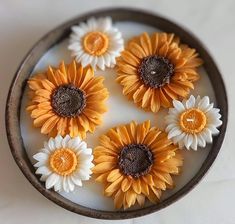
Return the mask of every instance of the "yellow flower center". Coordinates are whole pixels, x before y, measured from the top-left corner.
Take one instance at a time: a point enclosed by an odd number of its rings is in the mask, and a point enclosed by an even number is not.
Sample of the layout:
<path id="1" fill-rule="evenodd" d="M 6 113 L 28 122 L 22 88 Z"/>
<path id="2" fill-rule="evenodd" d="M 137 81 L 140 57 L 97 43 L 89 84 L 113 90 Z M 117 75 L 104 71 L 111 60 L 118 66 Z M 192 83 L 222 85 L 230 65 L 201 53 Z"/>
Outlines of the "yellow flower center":
<path id="1" fill-rule="evenodd" d="M 55 150 L 51 155 L 49 160 L 49 164 L 52 170 L 58 174 L 61 175 L 68 175 L 72 173 L 76 168 L 78 164 L 77 156 L 76 156 L 75 152 L 70 149 L 66 148 L 62 148 L 62 149 Z"/>
<path id="2" fill-rule="evenodd" d="M 107 35 L 103 33 L 99 32 L 90 32 L 86 34 L 83 41 L 84 50 L 88 53 L 95 56 L 99 56 L 105 53 L 108 47 L 109 41 Z"/>
<path id="3" fill-rule="evenodd" d="M 190 134 L 199 133 L 203 130 L 206 125 L 207 119 L 206 120 L 206 115 L 200 110 L 196 108 L 192 108 L 185 111 L 180 115 L 180 126 L 183 131 Z"/>

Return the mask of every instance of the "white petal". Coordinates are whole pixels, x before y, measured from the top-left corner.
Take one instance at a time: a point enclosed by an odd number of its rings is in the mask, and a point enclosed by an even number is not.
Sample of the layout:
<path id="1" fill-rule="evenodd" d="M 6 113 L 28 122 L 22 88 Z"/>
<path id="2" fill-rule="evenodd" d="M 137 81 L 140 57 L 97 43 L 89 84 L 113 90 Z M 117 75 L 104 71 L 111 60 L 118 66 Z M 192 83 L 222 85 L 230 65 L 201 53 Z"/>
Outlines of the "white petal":
<path id="1" fill-rule="evenodd" d="M 99 29 L 105 32 L 111 29 L 112 29 L 112 19 L 109 17 L 105 17 L 107 18 L 100 18 L 98 21 Z"/>
<path id="2" fill-rule="evenodd" d="M 81 36 L 74 33 L 73 32 L 70 36 L 70 42 L 69 40 L 70 43 L 75 42 L 80 42 L 81 40 Z"/>
<path id="3" fill-rule="evenodd" d="M 208 125 L 215 125 L 213 126 L 217 127 L 221 126 L 223 122 L 219 119 L 209 118 L 208 119 Z"/>
<path id="4" fill-rule="evenodd" d="M 76 26 L 72 26 L 72 28 L 71 28 L 73 32 L 79 36 L 83 36 L 85 33 L 83 29 L 80 28 L 82 27 Z"/>
<path id="5" fill-rule="evenodd" d="M 87 171 L 83 169 L 79 169 L 79 171 L 75 174 L 73 175 L 77 176 L 82 180 L 88 180 L 89 178 L 89 172 L 87 172 Z"/>
<path id="6" fill-rule="evenodd" d="M 55 140 L 51 137 L 48 142 L 48 146 L 51 151 L 54 151 L 56 148 L 54 141 Z"/>
<path id="7" fill-rule="evenodd" d="M 109 54 L 105 54 L 103 55 L 105 64 L 107 67 L 110 67 L 111 61 Z"/>
<path id="8" fill-rule="evenodd" d="M 212 103 L 208 105 L 204 110 L 205 113 L 209 112 L 213 107 L 215 105 Z"/>
<path id="9" fill-rule="evenodd" d="M 181 112 L 185 110 L 185 108 L 183 104 L 179 101 L 177 100 L 173 100 L 173 104 L 175 108 L 176 108 L 178 112 Z"/>
<path id="10" fill-rule="evenodd" d="M 80 186 L 82 186 L 82 181 L 78 178 L 76 176 L 72 175 L 71 178 L 75 185 Z"/>
<path id="11" fill-rule="evenodd" d="M 193 141 L 191 145 L 191 148 L 196 151 L 197 149 L 198 142 L 197 138 L 198 140 L 197 135 L 194 135 L 193 137 Z"/>
<path id="12" fill-rule="evenodd" d="M 48 176 L 49 175 L 43 175 L 40 177 L 40 181 L 45 182 L 47 180 Z"/>
<path id="13" fill-rule="evenodd" d="M 201 101 L 201 97 L 198 95 L 195 102 L 195 107 L 198 107 L 199 102 Z"/>
<path id="14" fill-rule="evenodd" d="M 89 55 L 85 53 L 84 53 L 81 59 L 81 63 L 83 67 L 86 67 L 89 63 L 88 58 L 89 60 Z"/>
<path id="15" fill-rule="evenodd" d="M 183 140 L 186 135 L 183 131 L 180 135 L 174 137 L 173 140 L 174 144 L 178 143 L 182 140 Z"/>
<path id="16" fill-rule="evenodd" d="M 199 146 L 204 148 L 206 146 L 206 142 L 204 138 L 201 134 L 200 132 L 197 136 L 198 136 L 198 144 Z"/>
<path id="17" fill-rule="evenodd" d="M 116 63 L 116 57 L 112 55 L 110 55 L 111 63 L 111 64 L 115 65 Z"/>
<path id="18" fill-rule="evenodd" d="M 62 147 L 65 148 L 68 146 L 68 141 L 71 139 L 69 135 L 66 135 L 63 139 L 61 143 Z"/>
<path id="19" fill-rule="evenodd" d="M 77 62 L 81 62 L 82 58 L 85 53 L 82 51 L 77 51 L 79 52 L 74 52 L 76 53 L 71 55 L 73 56 L 77 56 L 75 58 Z"/>
<path id="20" fill-rule="evenodd" d="M 187 109 L 191 108 L 195 106 L 195 98 L 192 94 L 188 100 L 187 100 L 185 104 Z"/>
<path id="21" fill-rule="evenodd" d="M 82 151 L 83 154 L 92 155 L 92 149 L 90 148 L 83 148 Z"/>
<path id="22" fill-rule="evenodd" d="M 62 144 L 61 144 L 63 139 L 61 135 L 57 135 L 55 138 L 55 141 L 54 139 L 56 149 L 58 149 L 62 148 Z"/>
<path id="23" fill-rule="evenodd" d="M 204 96 L 199 102 L 198 104 L 198 108 L 199 108 L 204 111 L 205 109 L 206 111 L 206 109 L 209 105 L 210 104 L 209 99 L 209 97 L 208 96 Z"/>
<path id="24" fill-rule="evenodd" d="M 62 188 L 62 177 L 60 177 L 58 181 L 55 183 L 54 188 L 55 191 L 61 192 Z"/>
<path id="25" fill-rule="evenodd" d="M 80 153 L 79 158 L 79 160 L 81 163 L 82 164 L 86 162 L 91 162 L 93 159 L 93 155 L 86 154 L 82 153 Z"/>
<path id="26" fill-rule="evenodd" d="M 95 69 L 97 64 L 98 57 L 96 56 L 94 56 L 91 62 L 91 66 Z"/>
<path id="27" fill-rule="evenodd" d="M 38 161 L 46 161 L 48 158 L 48 154 L 46 153 L 40 152 L 34 155 L 33 156 L 34 159 Z"/>
<path id="28" fill-rule="evenodd" d="M 168 110 L 169 115 L 171 115 L 178 116 L 179 114 L 179 112 L 174 108 L 169 108 L 169 112 Z"/>
<path id="29" fill-rule="evenodd" d="M 81 139 L 79 137 L 75 137 L 77 138 L 70 139 L 67 144 L 68 147 L 76 150 L 80 149 L 80 146 L 82 143 Z"/>
<path id="30" fill-rule="evenodd" d="M 101 57 L 98 57 L 97 66 L 102 70 L 106 69 L 105 68 L 105 65 L 103 56 L 99 56 Z"/>
<path id="31" fill-rule="evenodd" d="M 213 135 L 218 135 L 220 131 L 213 125 L 207 125 L 207 128 L 211 130 L 209 131 L 211 131 Z"/>
<path id="32" fill-rule="evenodd" d="M 172 129 L 175 128 L 177 128 L 177 125 L 175 123 L 171 123 L 166 127 L 165 131 L 168 132 Z"/>
<path id="33" fill-rule="evenodd" d="M 33 165 L 35 166 L 33 167 L 39 168 L 37 167 L 45 166 L 47 162 L 48 161 L 39 161 Z"/>
<path id="34" fill-rule="evenodd" d="M 87 148 L 87 143 L 83 141 L 79 144 L 79 149 L 84 150 L 88 149 Z"/>
<path id="35" fill-rule="evenodd" d="M 68 187 L 70 192 L 74 191 L 75 187 L 75 186 L 70 176 L 67 177 Z"/>
<path id="36" fill-rule="evenodd" d="M 170 131 L 168 134 L 168 139 L 172 139 L 171 138 L 179 135 L 183 132 L 177 127 L 176 127 L 171 130 Z"/>
<path id="37" fill-rule="evenodd" d="M 48 142 L 44 141 L 44 148 L 41 149 L 41 151 L 45 153 L 50 154 L 51 151 L 48 145 Z"/>
<path id="38" fill-rule="evenodd" d="M 56 184 L 60 177 L 58 175 L 54 173 L 53 173 L 47 178 L 46 183 L 46 189 L 50 189 L 51 188 Z"/>
<path id="39" fill-rule="evenodd" d="M 190 149 L 190 147 L 193 142 L 193 135 L 190 134 L 189 133 L 185 139 L 184 144 L 185 142 L 185 147 L 188 149 Z"/>
<path id="40" fill-rule="evenodd" d="M 75 42 L 71 43 L 68 47 L 69 51 L 70 50 L 78 51 L 82 49 L 81 45 L 79 44 L 81 43 Z"/>
<path id="41" fill-rule="evenodd" d="M 38 168 L 35 173 L 38 174 L 47 175 L 51 174 L 51 171 L 47 168 L 49 167 L 43 166 L 42 166 Z"/>
<path id="42" fill-rule="evenodd" d="M 63 190 L 68 193 L 69 192 L 69 188 L 67 180 L 67 177 L 65 176 L 64 175 L 62 183 L 63 187 Z"/>
<path id="43" fill-rule="evenodd" d="M 211 143 L 212 143 L 212 135 L 211 131 L 207 128 L 205 128 L 201 134 L 202 135 L 206 142 Z"/>

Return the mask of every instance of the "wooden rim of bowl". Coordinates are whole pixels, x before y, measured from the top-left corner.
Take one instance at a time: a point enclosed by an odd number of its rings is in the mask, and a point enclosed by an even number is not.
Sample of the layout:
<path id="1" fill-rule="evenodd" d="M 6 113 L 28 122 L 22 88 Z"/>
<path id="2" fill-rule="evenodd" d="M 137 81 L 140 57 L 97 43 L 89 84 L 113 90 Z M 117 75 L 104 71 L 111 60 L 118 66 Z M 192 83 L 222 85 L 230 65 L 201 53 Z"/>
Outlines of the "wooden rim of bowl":
<path id="1" fill-rule="evenodd" d="M 211 166 L 219 152 L 223 141 L 226 130 L 228 114 L 228 104 L 226 91 L 222 77 L 214 61 L 203 44 L 192 34 L 188 31 L 180 26 L 172 22 L 157 15 L 137 9 L 115 8 L 90 12 L 77 17 L 61 25 L 48 33 L 38 41 L 28 53 L 17 70 L 10 87 L 6 105 L 6 111 L 5 115 L 7 135 L 12 154 L 17 164 L 25 176 L 36 189 L 47 198 L 62 207 L 73 212 L 86 216 L 102 219 L 125 219 L 138 217 L 155 212 L 175 202 L 193 189 L 203 177 Z M 221 110 L 223 124 L 220 128 L 220 134 L 214 138 L 212 147 L 206 159 L 197 173 L 184 187 L 171 196 L 157 204 L 135 210 L 121 211 L 105 211 L 93 209 L 74 203 L 60 195 L 52 190 L 45 189 L 44 185 L 35 174 L 35 170 L 28 157 L 25 150 L 20 128 L 20 112 L 22 96 L 24 92 L 27 80 L 35 65 L 45 52 L 53 46 L 58 43 L 69 35 L 71 26 L 92 17 L 98 17 L 111 16 L 114 21 L 131 21 L 146 24 L 157 28 L 166 32 L 176 33 L 180 37 L 183 42 L 196 49 L 204 61 L 204 67 L 208 74 L 216 95 L 217 105 Z"/>

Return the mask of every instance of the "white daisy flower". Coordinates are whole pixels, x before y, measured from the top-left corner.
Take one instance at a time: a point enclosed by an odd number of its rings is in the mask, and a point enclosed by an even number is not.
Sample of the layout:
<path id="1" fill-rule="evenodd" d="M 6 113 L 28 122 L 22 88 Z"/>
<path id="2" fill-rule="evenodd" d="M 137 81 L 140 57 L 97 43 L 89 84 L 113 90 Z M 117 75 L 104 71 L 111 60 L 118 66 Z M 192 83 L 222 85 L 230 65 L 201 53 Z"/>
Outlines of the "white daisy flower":
<path id="1" fill-rule="evenodd" d="M 40 180 L 45 182 L 46 189 L 49 189 L 53 187 L 55 191 L 61 191 L 70 192 L 74 190 L 76 186 L 82 186 L 82 181 L 89 179 L 92 173 L 91 169 L 93 166 L 92 159 L 93 161 L 92 148 L 87 148 L 87 144 L 78 137 L 72 139 L 68 134 L 64 138 L 59 135 L 54 138 L 50 138 L 49 141 L 44 143 L 44 147 L 39 152 L 32 157 L 39 162 L 33 165 L 37 168 L 36 173 L 41 175 Z"/>
<path id="2" fill-rule="evenodd" d="M 166 117 L 166 124 L 167 122 L 166 132 L 168 132 L 168 138 L 172 140 L 175 144 L 178 143 L 180 148 L 184 146 L 188 149 L 198 150 L 197 149 L 198 146 L 205 147 L 207 143 L 212 143 L 212 136 L 219 134 L 219 130 L 217 128 L 222 125 L 221 116 L 218 108 L 213 108 L 213 103 L 210 103 L 208 96 L 204 96 L 202 99 L 199 95 L 195 100 L 195 97 L 191 95 L 189 99 L 185 101 L 181 102 L 177 100 L 173 100 L 173 104 L 174 108 L 170 108 L 167 116 Z"/>
<path id="3" fill-rule="evenodd" d="M 72 33 L 70 37 L 70 44 L 67 48 L 72 51 L 72 56 L 75 57 L 76 61 L 81 63 L 83 67 L 85 67 L 90 64 L 95 70 L 98 66 L 102 71 L 107 67 L 113 67 L 116 63 L 116 57 L 120 56 L 120 52 L 124 49 L 124 43 L 121 32 L 116 28 L 112 27 L 112 20 L 110 17 L 100 18 L 96 19 L 91 17 L 86 23 L 82 22 L 77 26 L 72 26 Z"/>

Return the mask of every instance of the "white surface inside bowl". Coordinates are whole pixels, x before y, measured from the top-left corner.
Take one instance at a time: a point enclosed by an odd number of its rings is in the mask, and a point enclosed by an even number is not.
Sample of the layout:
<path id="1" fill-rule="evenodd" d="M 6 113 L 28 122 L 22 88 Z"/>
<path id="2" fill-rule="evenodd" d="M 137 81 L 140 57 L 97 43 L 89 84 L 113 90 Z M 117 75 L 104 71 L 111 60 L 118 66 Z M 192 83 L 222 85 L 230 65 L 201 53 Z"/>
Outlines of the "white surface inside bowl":
<path id="1" fill-rule="evenodd" d="M 167 110 L 162 110 L 156 114 L 144 112 L 142 109 L 136 107 L 134 103 L 127 100 L 127 98 L 123 95 L 121 86 L 115 82 L 116 75 L 114 69 L 106 69 L 106 71 L 97 71 L 95 75 L 102 75 L 106 78 L 104 83 L 110 93 L 110 97 L 108 100 L 109 111 L 103 116 L 103 125 L 97 128 L 94 134 L 88 134 L 86 141 L 90 147 L 94 147 L 98 145 L 98 137 L 107 132 L 109 128 L 121 124 L 128 123 L 134 120 L 141 122 L 150 119 L 152 126 L 157 126 L 164 129 L 164 117 L 167 113 Z M 81 205 L 100 210 L 114 210 L 113 199 L 103 196 L 103 186 L 92 179 L 84 183 L 83 188 L 78 188 L 72 193 L 60 193 L 66 198 Z M 163 193 L 162 200 L 173 194 L 189 182 L 198 171 L 205 160 L 212 146 L 208 144 L 206 148 L 196 151 L 191 151 L 183 150 L 182 152 L 185 159 L 181 174 L 174 178 L 176 187 L 172 190 L 168 190 Z M 27 102 L 27 93 L 28 89 L 27 87 L 23 97 L 21 112 L 21 130 L 24 143 L 26 150 L 31 161 L 35 163 L 32 157 L 39 149 L 43 147 L 43 142 L 48 140 L 48 137 L 40 133 L 40 129 L 34 128 L 32 125 L 32 120 L 29 115 L 25 110 Z M 45 70 L 50 65 L 57 66 L 62 59 L 67 63 L 71 61 L 70 52 L 67 48 L 68 42 L 68 38 L 46 52 L 36 65 L 32 74 Z M 150 33 L 156 31 L 160 31 L 152 27 L 131 22 L 119 22 L 115 24 L 123 34 L 124 39 L 127 41 L 128 39 L 145 31 Z M 210 82 L 207 74 L 204 69 L 200 69 L 201 78 L 195 85 L 195 90 L 190 93 L 201 96 L 208 95 L 212 101 L 216 103 L 213 89 Z"/>

